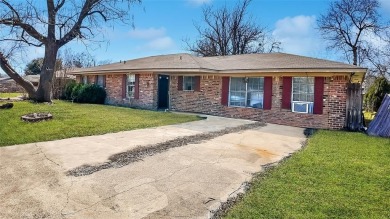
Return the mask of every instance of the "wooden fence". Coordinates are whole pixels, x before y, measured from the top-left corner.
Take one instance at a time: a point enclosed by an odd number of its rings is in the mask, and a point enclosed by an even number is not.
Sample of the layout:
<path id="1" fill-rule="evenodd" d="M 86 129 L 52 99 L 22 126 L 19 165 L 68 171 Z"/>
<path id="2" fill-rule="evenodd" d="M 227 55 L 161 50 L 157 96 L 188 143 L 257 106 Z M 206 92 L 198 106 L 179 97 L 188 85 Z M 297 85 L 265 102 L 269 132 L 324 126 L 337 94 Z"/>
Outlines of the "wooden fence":
<path id="1" fill-rule="evenodd" d="M 362 103 L 362 91 L 361 84 L 357 83 L 350 83 L 347 88 L 347 96 L 346 109 L 346 113 L 345 128 L 351 131 L 359 131 L 363 129 L 363 124 Z"/>

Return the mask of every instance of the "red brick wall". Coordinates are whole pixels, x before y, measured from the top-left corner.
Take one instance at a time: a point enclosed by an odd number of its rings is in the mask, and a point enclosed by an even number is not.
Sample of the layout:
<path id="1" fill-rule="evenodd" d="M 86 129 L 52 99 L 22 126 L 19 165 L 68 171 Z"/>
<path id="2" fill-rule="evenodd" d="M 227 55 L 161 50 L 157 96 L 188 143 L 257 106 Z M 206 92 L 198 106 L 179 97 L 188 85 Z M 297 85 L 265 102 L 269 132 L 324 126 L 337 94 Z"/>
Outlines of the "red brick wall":
<path id="1" fill-rule="evenodd" d="M 157 89 L 158 85 L 157 81 L 158 81 L 157 75 L 150 73 L 144 73 L 139 75 L 139 99 L 135 100 L 135 99 L 132 101 L 131 106 L 136 107 L 148 109 L 157 109 Z"/>
<path id="2" fill-rule="evenodd" d="M 308 114 L 294 113 L 289 110 L 281 109 L 281 104 L 283 85 L 283 77 L 273 77 L 272 110 L 266 110 L 250 108 L 233 107 L 229 107 L 221 105 L 221 88 L 222 80 L 220 76 L 213 75 L 209 76 L 202 76 L 200 82 L 200 91 L 177 91 L 178 76 L 170 76 L 170 109 L 185 112 L 194 112 L 235 118 L 239 118 L 263 121 L 270 123 L 294 126 L 327 129 L 339 129 L 343 128 L 345 119 L 346 107 L 346 88 L 348 81 L 347 77 L 341 76 L 329 77 L 325 79 L 324 86 L 324 91 L 323 114 L 319 115 L 313 114 Z M 106 75 L 106 85 L 107 97 L 106 101 L 108 104 L 121 105 L 138 108 L 150 109 L 157 110 L 157 98 L 158 78 L 157 74 L 147 73 L 141 73 L 139 77 L 139 99 L 132 99 L 122 98 L 122 80 L 123 74 L 114 74 Z"/>
<path id="3" fill-rule="evenodd" d="M 114 74 L 106 75 L 106 87 L 107 97 L 106 102 L 109 104 L 120 105 L 138 108 L 151 109 L 157 109 L 157 75 L 149 73 L 143 73 L 139 75 L 139 99 L 130 98 L 132 99 L 122 98 L 122 82 L 123 74 Z"/>
<path id="4" fill-rule="evenodd" d="M 324 103 L 323 114 L 319 115 L 311 114 L 294 113 L 289 110 L 281 109 L 281 103 L 283 84 L 282 77 L 273 77 L 272 110 L 266 110 L 250 108 L 233 107 L 229 107 L 221 105 L 221 77 L 217 76 L 202 76 L 200 84 L 200 92 L 190 91 L 178 91 L 177 86 L 177 76 L 172 76 L 170 82 L 170 105 L 172 110 L 203 113 L 228 117 L 248 119 L 260 121 L 264 121 L 270 123 L 287 125 L 300 127 L 304 127 L 328 129 L 340 129 L 343 127 L 345 118 L 346 90 L 347 78 L 343 77 L 326 78 L 324 88 Z"/>
<path id="5" fill-rule="evenodd" d="M 110 74 L 106 75 L 106 92 L 107 94 L 106 101 L 109 105 L 110 104 L 118 105 L 123 104 L 122 91 L 122 75 L 120 74 Z"/>
<path id="6" fill-rule="evenodd" d="M 337 76 L 329 79 L 332 81 L 329 83 L 328 94 L 328 99 L 329 99 L 328 103 L 330 111 L 328 119 L 328 126 L 329 126 L 334 129 L 340 129 L 344 127 L 344 124 L 346 116 L 346 110 L 347 90 L 348 78 L 343 76 Z"/>

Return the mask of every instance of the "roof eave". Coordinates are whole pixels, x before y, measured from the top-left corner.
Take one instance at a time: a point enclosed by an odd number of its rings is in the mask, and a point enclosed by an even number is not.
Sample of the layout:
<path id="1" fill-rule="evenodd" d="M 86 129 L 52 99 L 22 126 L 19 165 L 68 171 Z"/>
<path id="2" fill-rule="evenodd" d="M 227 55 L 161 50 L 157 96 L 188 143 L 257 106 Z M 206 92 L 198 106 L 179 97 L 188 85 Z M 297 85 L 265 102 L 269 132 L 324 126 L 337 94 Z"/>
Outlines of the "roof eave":
<path id="1" fill-rule="evenodd" d="M 219 72 L 217 70 L 202 68 L 182 68 L 178 69 L 172 68 L 149 68 L 145 69 L 122 69 L 114 70 L 110 69 L 100 70 L 91 70 L 75 72 L 68 73 L 73 75 L 94 74 L 114 74 L 133 73 L 156 72 L 179 73 L 179 72 L 184 73 L 189 72 L 210 73 L 215 73 Z"/>
<path id="2" fill-rule="evenodd" d="M 319 72 L 324 73 L 353 73 L 360 72 L 364 73 L 368 70 L 365 68 L 274 68 L 268 68 L 264 69 L 236 69 L 222 70 L 217 72 L 222 74 L 227 73 L 251 73 L 255 72 L 262 73 L 300 73 L 304 72 L 313 73 Z"/>
<path id="3" fill-rule="evenodd" d="M 221 70 L 217 70 L 202 68 L 187 68 L 183 69 L 183 68 L 178 69 L 172 68 L 150 68 L 148 69 L 126 69 L 110 70 L 112 69 L 106 70 L 98 70 L 86 71 L 74 72 L 68 73 L 73 75 L 96 74 L 113 74 L 134 73 L 155 72 L 164 73 L 162 72 L 171 73 L 205 73 L 226 74 L 230 74 L 234 73 L 234 74 L 257 73 L 304 73 L 314 73 L 318 72 L 323 73 L 355 73 L 359 72 L 363 73 L 367 72 L 367 68 L 277 68 L 255 69 L 237 69 Z"/>

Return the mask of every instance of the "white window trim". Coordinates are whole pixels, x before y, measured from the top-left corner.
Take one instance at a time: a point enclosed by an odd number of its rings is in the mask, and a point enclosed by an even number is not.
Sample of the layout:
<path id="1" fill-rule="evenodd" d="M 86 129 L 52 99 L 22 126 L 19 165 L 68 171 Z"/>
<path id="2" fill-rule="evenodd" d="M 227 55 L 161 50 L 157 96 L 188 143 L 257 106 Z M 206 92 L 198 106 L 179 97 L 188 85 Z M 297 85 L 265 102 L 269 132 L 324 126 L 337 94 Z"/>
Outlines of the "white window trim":
<path id="1" fill-rule="evenodd" d="M 228 106 L 230 107 L 245 108 L 253 108 L 251 107 L 243 106 L 239 106 L 231 105 L 230 100 L 231 100 L 230 96 L 231 92 L 231 86 L 232 88 L 231 84 L 232 80 L 230 80 L 234 77 L 229 77 L 229 85 L 228 100 Z M 247 84 L 249 83 L 246 83 L 245 94 L 245 100 L 248 98 L 247 97 Z M 241 78 L 243 77 L 239 77 L 237 78 Z M 246 105 L 246 101 L 245 102 L 245 106 Z"/>
<path id="2" fill-rule="evenodd" d="M 296 113 L 309 114 L 313 114 L 313 112 L 310 113 L 309 110 L 309 104 L 313 104 L 314 106 L 314 100 L 313 102 L 307 101 L 294 101 L 293 98 L 294 93 L 293 90 L 294 86 L 294 82 L 293 82 L 294 77 L 292 77 L 291 84 L 292 82 L 291 87 L 291 108 L 292 112 Z M 297 104 L 306 104 L 306 112 L 304 112 L 294 111 L 294 106 L 295 102 Z M 303 77 L 298 77 L 301 78 Z M 314 96 L 314 93 L 313 94 Z"/>
<path id="3" fill-rule="evenodd" d="M 127 74 L 126 79 L 126 97 L 129 99 L 134 99 L 135 92 L 133 91 L 131 94 L 131 96 L 128 88 L 132 85 L 130 85 L 129 84 L 129 76 L 133 75 L 134 77 L 134 86 L 133 84 L 132 86 L 135 91 L 135 74 Z"/>
<path id="4" fill-rule="evenodd" d="M 195 76 L 183 76 L 183 80 L 182 89 L 184 91 L 195 91 L 194 89 L 196 85 L 195 82 Z M 185 77 L 191 77 L 192 79 L 192 85 L 193 85 L 191 90 L 187 90 L 185 87 Z"/>
<path id="5" fill-rule="evenodd" d="M 231 105 L 230 101 L 231 85 L 231 79 L 234 78 L 246 78 L 244 77 L 229 77 L 229 83 L 228 100 L 228 105 L 229 107 L 244 108 L 260 109 L 264 109 L 264 83 L 263 86 L 263 99 L 262 108 L 257 108 L 249 106 L 247 106 L 248 90 L 248 82 L 244 83 L 246 84 L 245 93 L 245 106 L 239 106 Z M 265 78 L 263 77 L 251 77 L 254 78 Z M 245 77 L 248 78 L 250 77 Z"/>

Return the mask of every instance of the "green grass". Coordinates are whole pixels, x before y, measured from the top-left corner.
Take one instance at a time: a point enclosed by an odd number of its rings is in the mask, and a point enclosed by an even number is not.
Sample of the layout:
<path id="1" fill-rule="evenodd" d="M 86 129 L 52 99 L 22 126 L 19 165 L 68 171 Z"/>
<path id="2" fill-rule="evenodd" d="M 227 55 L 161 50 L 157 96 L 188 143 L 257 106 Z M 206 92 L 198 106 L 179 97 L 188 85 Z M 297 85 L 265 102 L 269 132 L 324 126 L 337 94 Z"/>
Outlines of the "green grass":
<path id="1" fill-rule="evenodd" d="M 23 93 L 0 93 L 0 98 L 11 98 L 18 97 L 23 95 Z"/>
<path id="2" fill-rule="evenodd" d="M 24 101 L 14 103 L 14 108 L 0 111 L 0 146 L 53 140 L 79 136 L 84 136 L 93 135 L 158 126 L 187 122 L 197 120 L 196 116 L 141 110 L 103 105 L 79 104 L 62 101 L 55 101 L 53 105 L 43 104 L 38 104 Z M 34 112 L 49 112 L 53 114 L 54 118 L 53 120 L 34 123 L 29 123 L 21 121 L 20 117 L 25 114 Z"/>
<path id="3" fill-rule="evenodd" d="M 390 218 L 390 139 L 371 137 L 364 134 L 338 131 L 320 131 L 309 139 L 308 146 L 274 169 L 254 180 L 254 185 L 241 201 L 230 210 L 226 218 L 332 218 Z"/>

